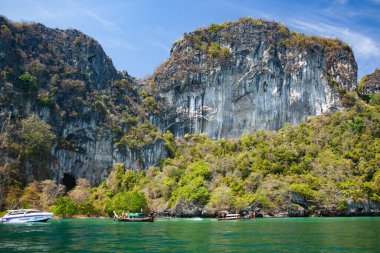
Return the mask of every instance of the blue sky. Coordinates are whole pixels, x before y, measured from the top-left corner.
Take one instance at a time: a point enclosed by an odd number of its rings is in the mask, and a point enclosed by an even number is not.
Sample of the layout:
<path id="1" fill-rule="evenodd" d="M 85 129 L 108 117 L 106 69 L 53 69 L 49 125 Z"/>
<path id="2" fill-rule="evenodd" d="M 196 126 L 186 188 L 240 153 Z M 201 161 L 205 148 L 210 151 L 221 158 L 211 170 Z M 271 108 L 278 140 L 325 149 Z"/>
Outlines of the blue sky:
<path id="1" fill-rule="evenodd" d="M 183 32 L 190 32 L 199 27 L 206 26 L 212 23 L 221 23 L 228 20 L 232 21 L 244 16 L 278 21 L 299 32 L 339 38 L 352 46 L 358 63 L 360 77 L 373 71 L 375 67 L 380 67 L 380 0 L 283 0 L 194 0 L 190 1 L 176 0 L 81 0 L 2 0 L 0 14 L 5 16 L 14 21 L 36 21 L 53 28 L 75 28 L 95 38 L 103 47 L 112 60 L 118 70 L 127 70 L 130 75 L 137 77 L 144 77 L 153 73 L 154 69 L 168 57 L 172 43 L 183 36 Z"/>

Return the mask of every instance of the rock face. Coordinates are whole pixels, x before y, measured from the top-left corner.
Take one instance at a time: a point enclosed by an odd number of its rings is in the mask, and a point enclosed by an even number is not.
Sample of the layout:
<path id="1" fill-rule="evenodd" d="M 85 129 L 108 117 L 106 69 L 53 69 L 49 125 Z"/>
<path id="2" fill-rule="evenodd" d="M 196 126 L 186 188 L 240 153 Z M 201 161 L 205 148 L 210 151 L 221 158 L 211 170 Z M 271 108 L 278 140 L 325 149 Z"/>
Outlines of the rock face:
<path id="1" fill-rule="evenodd" d="M 345 207 L 337 208 L 337 206 L 331 207 L 326 207 L 322 210 L 316 211 L 311 209 L 312 206 L 315 206 L 315 203 L 310 203 L 312 202 L 306 200 L 304 196 L 294 192 L 291 192 L 290 195 L 291 196 L 287 211 L 285 212 L 285 216 L 296 217 L 311 216 L 309 215 L 318 216 L 369 216 L 373 215 L 375 216 L 380 214 L 380 201 L 360 201 L 346 200 Z"/>
<path id="2" fill-rule="evenodd" d="M 290 192 L 290 196 L 291 196 L 287 212 L 285 212 L 285 216 L 296 217 L 300 217 L 312 215 L 315 216 L 368 216 L 373 215 L 375 216 L 380 214 L 380 202 L 367 200 L 368 201 L 359 201 L 347 200 L 344 207 L 338 208 L 337 206 L 329 207 L 325 206 L 323 210 L 316 211 L 311 209 L 312 206 L 315 206 L 315 203 L 310 203 L 312 202 L 306 200 L 304 196 L 294 192 Z"/>
<path id="3" fill-rule="evenodd" d="M 278 129 L 286 123 L 299 123 L 309 116 L 332 112 L 341 108 L 339 90 L 343 88 L 350 90 L 355 89 L 357 76 L 357 66 L 352 51 L 349 46 L 337 40 L 327 39 L 297 34 L 278 23 L 246 18 L 236 22 L 210 26 L 185 35 L 183 39 L 173 45 L 169 60 L 162 64 L 155 72 L 153 78 L 161 93 L 166 99 L 169 108 L 165 113 L 161 127 L 172 131 L 177 136 L 182 136 L 187 133 L 207 132 L 211 138 L 233 137 L 238 136 L 247 131 L 261 129 Z"/>
<path id="4" fill-rule="evenodd" d="M 105 180 L 114 163 L 124 163 L 126 168 L 138 168 L 145 169 L 167 156 L 164 142 L 158 138 L 140 145 L 119 144 L 120 140 L 129 130 L 147 119 L 148 115 L 135 88 L 137 82 L 127 74 L 117 72 L 110 59 L 95 40 L 76 30 L 51 29 L 39 24 L 19 24 L 11 22 L 4 17 L 0 17 L 0 125 L 17 125 L 20 120 L 34 113 L 51 125 L 56 138 L 49 158 L 35 166 L 25 161 L 23 175 L 26 181 L 38 180 L 52 178 L 60 182 L 66 177 L 72 180 L 85 176 L 93 185 Z"/>
<path id="5" fill-rule="evenodd" d="M 336 206 L 325 206 L 325 208 L 321 210 L 314 210 L 316 203 L 309 201 L 301 194 L 291 191 L 287 200 L 282 209 L 273 210 L 270 212 L 265 212 L 260 209 L 260 207 L 254 205 L 248 210 L 242 210 L 241 214 L 250 212 L 255 212 L 257 217 L 297 217 L 320 216 L 332 217 L 337 216 L 380 216 L 380 201 L 359 201 L 347 200 L 344 208 L 339 208 Z M 215 217 L 215 213 L 208 213 L 204 206 L 201 206 L 188 201 L 179 200 L 171 210 L 162 210 L 159 215 L 168 215 L 180 217 Z"/>
<path id="6" fill-rule="evenodd" d="M 164 159 L 167 155 L 167 151 L 163 140 L 159 139 L 153 143 L 149 143 L 139 148 L 122 147 L 113 141 L 114 134 L 101 126 L 95 120 L 91 119 L 90 122 L 82 121 L 75 121 L 64 126 L 62 135 L 60 137 L 61 140 L 72 140 L 71 143 L 76 142 L 74 150 L 69 148 L 56 146 L 53 149 L 53 161 L 50 168 L 51 173 L 54 178 L 59 181 L 68 176 L 76 178 L 87 178 L 93 184 L 97 184 L 105 180 L 108 176 L 111 169 L 115 163 L 123 163 L 125 168 L 136 169 L 146 169 L 155 164 L 160 160 Z"/>
<path id="7" fill-rule="evenodd" d="M 380 93 L 380 69 L 375 69 L 375 71 L 371 74 L 364 76 L 361 80 L 358 86 L 358 90 L 359 94 L 364 95 L 368 95 L 376 93 Z"/>
<path id="8" fill-rule="evenodd" d="M 203 209 L 204 211 L 204 207 L 200 206 L 190 202 L 183 200 L 179 200 L 170 212 L 169 212 L 171 216 L 184 217 L 195 217 L 204 216 Z"/>

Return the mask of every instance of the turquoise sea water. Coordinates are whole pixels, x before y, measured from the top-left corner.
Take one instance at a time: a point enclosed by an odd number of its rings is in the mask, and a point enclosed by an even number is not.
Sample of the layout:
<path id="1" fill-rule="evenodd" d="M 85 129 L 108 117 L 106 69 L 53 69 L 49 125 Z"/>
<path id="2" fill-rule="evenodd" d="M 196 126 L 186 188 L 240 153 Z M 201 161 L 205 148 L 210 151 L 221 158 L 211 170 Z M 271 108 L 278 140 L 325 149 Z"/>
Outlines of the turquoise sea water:
<path id="1" fill-rule="evenodd" d="M 270 218 L 250 220 L 230 221 L 218 221 L 211 219 L 198 220 L 194 219 L 158 219 L 153 223 L 122 223 L 116 222 L 112 219 L 71 219 L 51 220 L 46 223 L 20 225 L 0 224 L 0 252 L 125 252 L 380 252 L 380 217 L 357 217 L 352 218 Z"/>

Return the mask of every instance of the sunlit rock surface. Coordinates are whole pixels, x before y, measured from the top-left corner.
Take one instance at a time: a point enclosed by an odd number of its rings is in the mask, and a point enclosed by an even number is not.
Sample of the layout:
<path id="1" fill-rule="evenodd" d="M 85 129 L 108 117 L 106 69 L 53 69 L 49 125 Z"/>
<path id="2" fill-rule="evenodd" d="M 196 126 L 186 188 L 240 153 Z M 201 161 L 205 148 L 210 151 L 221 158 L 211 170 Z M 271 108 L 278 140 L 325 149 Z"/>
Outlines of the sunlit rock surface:
<path id="1" fill-rule="evenodd" d="M 211 26 L 185 35 L 183 39 L 174 43 L 169 59 L 155 71 L 154 79 L 169 107 L 163 118 L 162 127 L 170 130 L 177 136 L 182 136 L 187 133 L 202 132 L 208 133 L 211 138 L 236 137 L 245 132 L 260 129 L 279 129 L 286 123 L 298 123 L 313 115 L 318 115 L 338 110 L 342 107 L 338 91 L 343 88 L 350 90 L 355 89 L 357 76 L 357 66 L 352 51 L 349 46 L 340 41 L 296 34 L 279 23 L 248 19 L 243 19 L 236 22 Z M 219 46 L 221 54 L 217 52 Z"/>

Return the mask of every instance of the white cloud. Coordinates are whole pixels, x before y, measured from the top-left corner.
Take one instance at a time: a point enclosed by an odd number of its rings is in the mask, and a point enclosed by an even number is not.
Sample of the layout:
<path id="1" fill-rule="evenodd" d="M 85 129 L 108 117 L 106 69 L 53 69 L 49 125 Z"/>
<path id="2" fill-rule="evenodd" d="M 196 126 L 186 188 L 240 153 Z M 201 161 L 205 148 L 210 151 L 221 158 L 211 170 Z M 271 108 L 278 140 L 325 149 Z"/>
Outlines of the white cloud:
<path id="1" fill-rule="evenodd" d="M 374 42 L 371 38 L 361 33 L 352 31 L 346 27 L 337 27 L 327 24 L 318 22 L 312 23 L 307 22 L 298 20 L 293 20 L 293 26 L 304 31 L 310 32 L 314 32 L 321 35 L 331 37 L 336 37 L 346 42 L 352 46 L 356 54 L 360 55 L 359 56 L 367 58 L 375 56 L 380 57 L 380 46 Z"/>

